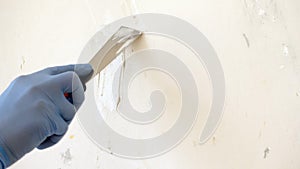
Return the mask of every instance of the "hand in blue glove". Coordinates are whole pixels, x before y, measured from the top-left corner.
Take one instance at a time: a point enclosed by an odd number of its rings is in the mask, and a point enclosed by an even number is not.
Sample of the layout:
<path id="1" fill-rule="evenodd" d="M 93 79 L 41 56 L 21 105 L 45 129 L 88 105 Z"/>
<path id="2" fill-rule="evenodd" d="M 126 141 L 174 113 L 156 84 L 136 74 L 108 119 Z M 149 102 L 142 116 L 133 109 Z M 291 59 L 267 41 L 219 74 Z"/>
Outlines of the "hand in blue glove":
<path id="1" fill-rule="evenodd" d="M 35 148 L 42 149 L 47 148 L 59 142 L 67 131 L 68 127 L 76 112 L 84 101 L 84 96 L 85 84 L 91 76 L 93 71 L 89 64 L 84 64 L 80 65 L 72 65 L 48 68 L 38 72 L 28 75 L 19 77 L 12 82 L 8 88 L 4 91 L 0 97 L 0 169 L 2 164 L 2 168 L 8 167 L 26 154 Z M 64 93 L 72 93 L 73 105 L 65 98 Z"/>

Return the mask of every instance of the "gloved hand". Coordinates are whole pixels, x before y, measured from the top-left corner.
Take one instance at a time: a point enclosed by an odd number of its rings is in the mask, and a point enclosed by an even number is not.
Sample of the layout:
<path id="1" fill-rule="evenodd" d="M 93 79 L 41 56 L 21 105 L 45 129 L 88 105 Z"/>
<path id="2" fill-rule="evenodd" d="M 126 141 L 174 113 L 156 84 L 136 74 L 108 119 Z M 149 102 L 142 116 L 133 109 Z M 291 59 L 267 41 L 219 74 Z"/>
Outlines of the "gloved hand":
<path id="1" fill-rule="evenodd" d="M 84 101 L 84 94 L 85 84 L 91 76 L 93 71 L 89 64 L 84 64 L 80 65 L 72 65 L 48 68 L 38 72 L 29 75 L 21 76 L 14 80 L 6 90 L 2 94 L 0 97 L 0 169 L 2 160 L 2 168 L 8 167 L 29 152 L 35 148 L 42 149 L 47 148 L 59 142 L 67 131 L 68 127 L 76 112 Z M 65 98 L 64 93 L 72 93 L 73 99 L 73 105 Z"/>

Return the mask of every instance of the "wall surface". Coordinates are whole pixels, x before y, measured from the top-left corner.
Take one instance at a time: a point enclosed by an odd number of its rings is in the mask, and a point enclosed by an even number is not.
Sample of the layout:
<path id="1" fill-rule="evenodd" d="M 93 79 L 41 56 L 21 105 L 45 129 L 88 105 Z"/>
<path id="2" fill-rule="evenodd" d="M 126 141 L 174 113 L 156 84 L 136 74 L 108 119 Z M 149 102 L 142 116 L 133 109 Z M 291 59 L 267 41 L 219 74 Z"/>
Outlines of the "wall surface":
<path id="1" fill-rule="evenodd" d="M 199 73 L 197 83 L 203 90 L 199 91 L 203 97 L 201 111 L 193 129 L 183 142 L 171 151 L 161 156 L 152 159 L 142 160 L 132 160 L 120 158 L 100 150 L 92 142 L 84 132 L 77 119 L 73 121 L 64 139 L 55 146 L 44 151 L 35 150 L 11 167 L 11 169 L 42 169 L 113 169 L 117 168 L 130 169 L 205 169 L 263 169 L 267 168 L 278 169 L 296 169 L 300 168 L 300 42 L 300 0 L 229 0 L 225 1 L 217 0 L 163 0 L 29 0 L 25 1 L 15 0 L 0 0 L 0 90 L 3 91 L 13 79 L 22 74 L 27 74 L 50 66 L 76 63 L 81 52 L 88 41 L 95 33 L 106 25 L 125 16 L 142 13 L 160 13 L 172 15 L 184 19 L 199 29 L 207 38 L 215 49 L 224 70 L 226 85 L 226 99 L 223 117 L 214 135 L 204 144 L 199 144 L 199 134 L 203 127 L 210 104 L 211 93 L 207 92 L 209 88 L 208 78 Z M 130 96 L 137 109 L 144 110 L 149 108 L 149 94 L 157 84 L 153 80 L 159 84 L 170 93 L 170 98 L 167 111 L 171 112 L 178 109 L 178 92 L 175 84 L 169 84 L 165 81 L 169 78 L 152 72 L 140 77 L 131 85 L 133 89 Z M 119 131 L 134 137 L 131 126 L 122 125 L 115 122 L 113 118 L 106 117 L 107 122 L 112 124 Z M 108 74 L 116 67 L 112 66 L 105 70 L 106 74 L 102 76 L 102 85 L 104 92 L 110 92 L 109 84 L 112 79 Z M 169 125 L 170 121 L 176 119 L 177 115 L 171 114 L 169 118 L 163 125 L 156 126 L 159 130 Z M 185 61 L 196 71 L 202 72 L 199 67 L 192 64 L 192 58 Z M 114 106 L 108 96 L 103 96 L 109 108 Z M 159 48 L 173 49 L 158 40 Z M 155 45 L 154 40 L 149 39 L 149 44 Z M 157 134 L 149 132 L 145 137 Z M 175 48 L 175 53 L 180 52 L 180 48 Z M 144 133 L 141 129 L 135 133 Z"/>

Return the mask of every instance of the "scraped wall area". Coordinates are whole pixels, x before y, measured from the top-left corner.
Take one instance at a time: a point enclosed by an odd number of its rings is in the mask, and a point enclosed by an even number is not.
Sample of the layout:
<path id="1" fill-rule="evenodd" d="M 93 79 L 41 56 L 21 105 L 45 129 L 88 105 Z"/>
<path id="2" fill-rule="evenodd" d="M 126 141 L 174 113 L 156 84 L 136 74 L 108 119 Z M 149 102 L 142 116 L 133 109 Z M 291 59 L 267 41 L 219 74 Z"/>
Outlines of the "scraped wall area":
<path id="1" fill-rule="evenodd" d="M 13 79 L 22 74 L 27 74 L 50 66 L 77 63 L 84 48 L 93 36 L 108 25 L 123 17 L 145 13 L 159 13 L 177 17 L 194 26 L 206 37 L 216 53 L 224 74 L 226 97 L 222 117 L 216 129 L 206 142 L 200 143 L 200 135 L 208 118 L 213 98 L 211 77 L 207 72 L 205 64 L 197 59 L 197 55 L 170 38 L 151 34 L 145 35 L 126 52 L 122 54 L 111 64 L 92 82 L 95 89 L 94 97 L 97 102 L 98 109 L 106 124 L 118 133 L 129 138 L 145 139 L 162 134 L 172 127 L 180 115 L 179 111 L 181 104 L 181 90 L 175 79 L 167 73 L 155 70 L 146 70 L 131 77 L 128 97 L 133 108 L 141 112 L 147 112 L 155 102 L 151 102 L 151 93 L 156 90 L 164 91 L 165 103 L 164 115 L 152 124 L 141 125 L 125 119 L 117 112 L 122 100 L 118 86 L 122 85 L 124 73 L 130 64 L 141 65 L 147 62 L 132 62 L 130 58 L 139 57 L 139 52 L 148 49 L 162 50 L 171 53 L 186 65 L 192 73 L 196 83 L 199 100 L 198 115 L 191 130 L 178 145 L 166 153 L 149 159 L 135 160 L 119 157 L 98 147 L 86 132 L 84 127 L 77 118 L 72 122 L 64 139 L 54 146 L 45 150 L 35 150 L 9 168 L 16 169 L 27 168 L 36 169 L 40 168 L 51 169 L 55 168 L 68 169 L 113 169 L 117 168 L 132 169 L 197 169 L 201 168 L 216 169 L 230 169 L 234 168 L 257 169 L 269 168 L 280 169 L 298 169 L 300 165 L 299 157 L 300 153 L 300 49 L 300 11 L 300 1 L 294 0 L 287 1 L 273 0 L 231 0 L 227 1 L 159 0 L 50 0 L 7 1 L 1 0 L 0 5 L 0 90 L 3 91 Z M 160 58 L 153 60 L 159 62 Z"/>

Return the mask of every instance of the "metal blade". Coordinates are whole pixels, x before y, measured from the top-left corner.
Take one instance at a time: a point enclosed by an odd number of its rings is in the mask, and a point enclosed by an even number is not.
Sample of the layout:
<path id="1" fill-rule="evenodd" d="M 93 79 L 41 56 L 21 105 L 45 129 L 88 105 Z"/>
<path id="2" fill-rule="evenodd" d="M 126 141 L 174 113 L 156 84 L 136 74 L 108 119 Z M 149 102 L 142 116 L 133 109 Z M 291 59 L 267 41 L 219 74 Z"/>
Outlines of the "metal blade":
<path id="1" fill-rule="evenodd" d="M 94 72 L 91 79 L 99 73 L 113 60 L 118 56 L 119 52 L 131 44 L 142 35 L 142 32 L 134 29 L 132 28 L 122 26 L 122 27 L 119 28 L 117 32 L 112 35 L 103 46 L 90 61 L 89 63 L 92 67 L 94 71 Z"/>

